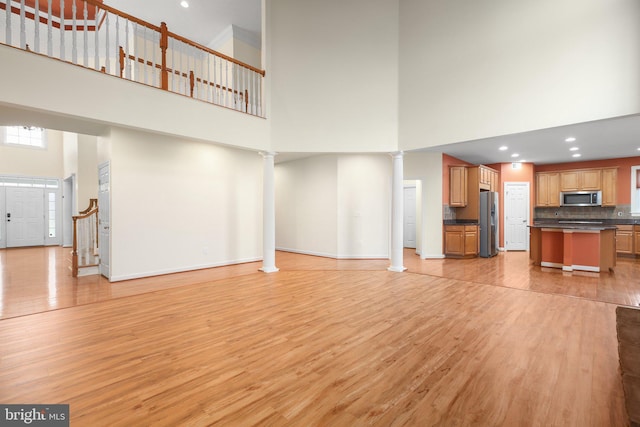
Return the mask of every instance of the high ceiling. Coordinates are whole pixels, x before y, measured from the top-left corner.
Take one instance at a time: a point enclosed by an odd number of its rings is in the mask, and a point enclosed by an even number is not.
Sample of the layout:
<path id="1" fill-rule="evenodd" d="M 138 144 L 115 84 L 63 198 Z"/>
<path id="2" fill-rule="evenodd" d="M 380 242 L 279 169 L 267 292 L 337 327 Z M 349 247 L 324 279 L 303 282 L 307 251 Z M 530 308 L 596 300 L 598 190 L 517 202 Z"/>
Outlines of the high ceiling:
<path id="1" fill-rule="evenodd" d="M 253 33 L 260 39 L 261 33 L 261 0 L 187 0 L 189 7 L 185 8 L 180 5 L 181 0 L 105 0 L 104 3 L 115 8 L 155 25 L 165 22 L 170 31 L 206 46 L 218 36 L 231 24 Z"/>
<path id="2" fill-rule="evenodd" d="M 459 143 L 426 149 L 430 151 L 441 151 L 474 164 L 523 161 L 539 164 L 560 163 L 620 157 L 640 156 L 640 116 L 629 116 L 560 127 Z M 178 0 L 104 0 L 106 4 L 157 25 L 164 21 L 171 31 L 207 46 L 231 24 L 261 36 L 261 0 L 188 0 L 189 8 L 183 8 Z M 290 153 L 279 156 L 279 162 L 311 155 Z M 571 136 L 577 139 L 572 143 L 565 142 L 566 138 Z M 508 150 L 500 151 L 500 146 L 507 146 Z M 570 151 L 570 147 L 577 147 L 577 151 Z M 571 156 L 580 153 L 580 158 Z M 517 153 L 519 157 L 510 157 Z"/>

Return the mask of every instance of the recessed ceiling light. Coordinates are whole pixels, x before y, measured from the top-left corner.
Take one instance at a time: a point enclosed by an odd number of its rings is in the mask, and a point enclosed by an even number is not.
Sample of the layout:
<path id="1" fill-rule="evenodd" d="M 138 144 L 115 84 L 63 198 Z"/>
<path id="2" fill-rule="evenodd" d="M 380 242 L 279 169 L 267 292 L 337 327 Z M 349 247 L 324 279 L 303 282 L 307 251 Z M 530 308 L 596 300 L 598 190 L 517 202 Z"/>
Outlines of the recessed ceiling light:
<path id="1" fill-rule="evenodd" d="M 510 156 L 514 158 L 519 157 L 519 154 L 518 153 L 514 153 Z"/>
<path id="2" fill-rule="evenodd" d="M 572 147 L 571 146 L 570 151 L 578 151 L 579 149 L 579 147 L 574 147 L 576 146 Z"/>
<path id="3" fill-rule="evenodd" d="M 499 149 L 500 151 L 504 151 L 508 149 L 508 147 L 506 146 L 503 146 L 499 147 Z M 640 151 L 640 148 L 639 149 Z"/>
<path id="4" fill-rule="evenodd" d="M 565 139 L 565 142 L 572 142 L 576 141 L 576 138 L 574 137 L 569 137 Z"/>
<path id="5" fill-rule="evenodd" d="M 184 8 L 188 8 L 189 6 L 189 4 L 186 0 L 182 0 L 180 3 L 180 5 Z"/>
<path id="6" fill-rule="evenodd" d="M 581 157 L 581 154 L 580 153 L 576 153 L 572 155 L 572 157 L 577 158 L 577 157 Z"/>

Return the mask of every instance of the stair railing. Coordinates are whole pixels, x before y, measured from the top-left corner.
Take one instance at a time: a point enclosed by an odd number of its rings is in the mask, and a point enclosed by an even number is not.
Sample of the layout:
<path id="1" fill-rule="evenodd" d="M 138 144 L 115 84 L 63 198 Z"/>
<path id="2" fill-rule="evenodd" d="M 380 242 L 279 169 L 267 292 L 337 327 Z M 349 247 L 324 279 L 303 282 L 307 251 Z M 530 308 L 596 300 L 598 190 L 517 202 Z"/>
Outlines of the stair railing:
<path id="1" fill-rule="evenodd" d="M 263 117 L 263 85 L 264 71 L 208 48 L 169 31 L 165 23 L 157 26 L 104 4 L 99 0 L 0 0 L 0 43 L 65 61 L 87 68 L 253 115 Z"/>
<path id="2" fill-rule="evenodd" d="M 89 207 L 79 212 L 79 215 L 72 217 L 73 223 L 72 268 L 72 276 L 77 278 L 80 268 L 87 267 L 95 267 L 99 265 L 98 241 L 98 208 L 97 199 L 90 199 Z"/>

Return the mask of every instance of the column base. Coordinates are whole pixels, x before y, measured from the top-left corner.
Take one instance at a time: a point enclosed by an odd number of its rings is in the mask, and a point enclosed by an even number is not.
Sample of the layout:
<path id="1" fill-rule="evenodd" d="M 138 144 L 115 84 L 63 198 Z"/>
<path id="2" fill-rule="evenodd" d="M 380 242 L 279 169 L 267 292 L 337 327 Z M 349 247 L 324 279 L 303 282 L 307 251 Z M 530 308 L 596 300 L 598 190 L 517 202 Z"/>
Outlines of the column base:
<path id="1" fill-rule="evenodd" d="M 277 272 L 280 270 L 276 267 L 262 267 L 258 270 L 261 271 L 265 273 L 270 273 Z"/>
<path id="2" fill-rule="evenodd" d="M 391 266 L 386 270 L 394 272 L 402 272 L 406 270 L 407 270 L 407 268 L 403 266 L 395 267 L 397 266 Z"/>

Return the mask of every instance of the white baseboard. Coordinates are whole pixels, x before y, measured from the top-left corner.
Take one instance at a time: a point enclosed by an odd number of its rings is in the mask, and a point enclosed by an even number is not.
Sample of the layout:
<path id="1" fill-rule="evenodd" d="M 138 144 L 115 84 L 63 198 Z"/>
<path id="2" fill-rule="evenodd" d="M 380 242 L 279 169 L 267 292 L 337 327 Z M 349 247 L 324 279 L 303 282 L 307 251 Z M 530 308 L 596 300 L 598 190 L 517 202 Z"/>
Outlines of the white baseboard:
<path id="1" fill-rule="evenodd" d="M 423 256 L 421 254 L 421 259 L 444 259 L 446 255 L 442 254 L 427 254 Z"/>
<path id="2" fill-rule="evenodd" d="M 151 271 L 140 273 L 125 275 L 117 275 L 110 278 L 110 282 L 115 282 L 140 278 L 156 276 L 168 274 L 212 268 L 246 263 L 262 261 L 262 257 L 257 257 L 253 258 L 250 258 L 226 261 L 208 264 L 197 265 L 181 268 Z M 257 268 L 255 272 L 258 272 Z"/>
<path id="3" fill-rule="evenodd" d="M 285 252 L 296 253 L 306 255 L 316 256 L 335 259 L 389 259 L 389 254 L 374 254 L 360 255 L 362 254 L 354 255 L 342 255 L 326 253 L 323 252 L 309 251 L 289 248 L 277 247 L 276 250 Z"/>

